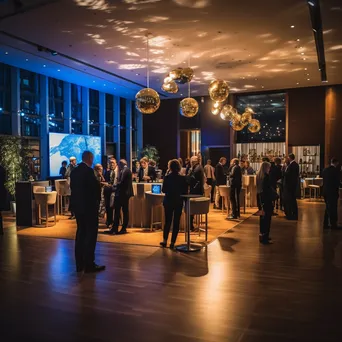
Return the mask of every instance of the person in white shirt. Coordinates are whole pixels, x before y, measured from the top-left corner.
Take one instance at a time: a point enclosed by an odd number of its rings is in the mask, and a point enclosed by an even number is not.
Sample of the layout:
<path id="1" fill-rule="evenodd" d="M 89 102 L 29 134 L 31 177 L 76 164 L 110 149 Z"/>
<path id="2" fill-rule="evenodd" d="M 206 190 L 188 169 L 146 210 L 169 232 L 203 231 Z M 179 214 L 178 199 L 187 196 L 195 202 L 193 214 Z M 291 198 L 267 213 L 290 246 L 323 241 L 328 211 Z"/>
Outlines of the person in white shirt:
<path id="1" fill-rule="evenodd" d="M 211 185 L 211 201 L 212 203 L 214 202 L 214 198 L 215 180 L 215 170 L 213 166 L 210 164 L 212 164 L 210 158 L 209 160 L 208 158 L 207 163 L 204 168 L 204 172 L 206 177 L 206 182 L 210 187 Z"/>

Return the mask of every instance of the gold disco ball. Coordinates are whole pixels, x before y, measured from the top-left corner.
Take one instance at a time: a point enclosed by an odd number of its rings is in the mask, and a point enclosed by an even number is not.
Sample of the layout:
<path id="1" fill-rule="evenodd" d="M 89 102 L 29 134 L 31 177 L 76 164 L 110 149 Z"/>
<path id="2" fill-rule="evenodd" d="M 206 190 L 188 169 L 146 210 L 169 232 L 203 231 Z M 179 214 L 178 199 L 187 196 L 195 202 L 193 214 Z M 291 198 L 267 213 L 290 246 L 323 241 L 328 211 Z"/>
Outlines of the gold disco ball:
<path id="1" fill-rule="evenodd" d="M 185 83 L 189 82 L 193 79 L 194 73 L 193 69 L 189 67 L 182 69 L 181 78 L 183 82 L 185 80 L 184 84 Z"/>
<path id="2" fill-rule="evenodd" d="M 241 115 L 236 112 L 236 109 L 234 114 L 234 112 L 233 110 L 234 115 L 233 113 L 231 120 L 232 123 L 237 123 L 241 122 Z"/>
<path id="3" fill-rule="evenodd" d="M 154 90 L 150 88 L 144 88 L 137 93 L 135 97 L 135 105 L 137 110 L 144 114 L 152 114 L 157 111 L 160 105 L 160 99 L 158 93 Z"/>
<path id="4" fill-rule="evenodd" d="M 231 121 L 231 127 L 234 129 L 232 130 L 239 131 L 243 130 L 245 126 L 240 122 L 242 121 Z"/>
<path id="5" fill-rule="evenodd" d="M 246 107 L 245 110 L 245 112 L 248 112 L 252 114 L 255 114 L 254 110 L 250 107 Z"/>
<path id="6" fill-rule="evenodd" d="M 178 92 L 178 87 L 175 81 L 171 80 L 170 82 L 166 83 L 163 84 L 161 88 L 166 92 L 174 94 Z"/>
<path id="7" fill-rule="evenodd" d="M 250 123 L 253 118 L 252 119 L 252 115 L 251 113 L 246 111 L 246 112 L 242 114 L 241 119 L 241 123 L 245 126 L 246 126 Z"/>
<path id="8" fill-rule="evenodd" d="M 259 120 L 255 119 L 252 119 L 249 124 L 248 129 L 251 133 L 255 133 L 259 132 L 261 128 L 261 124 L 260 124 Z"/>
<path id="9" fill-rule="evenodd" d="M 233 116 L 233 111 L 232 113 L 233 107 L 230 105 L 227 105 L 223 106 L 223 107 L 221 112 L 224 117 L 223 121 L 224 120 L 229 121 L 231 120 Z M 222 119 L 222 116 L 221 117 Z"/>
<path id="10" fill-rule="evenodd" d="M 215 80 L 211 82 L 208 89 L 210 97 L 213 101 L 220 102 L 224 102 L 227 98 L 229 94 L 229 87 L 227 83 L 225 81 L 221 80 Z"/>
<path id="11" fill-rule="evenodd" d="M 178 83 L 180 83 L 181 82 L 183 69 L 182 68 L 178 68 L 173 70 L 169 73 L 169 75 L 172 79 L 173 80 L 177 82 Z"/>
<path id="12" fill-rule="evenodd" d="M 180 113 L 182 116 L 190 118 L 195 116 L 197 114 L 199 107 L 198 103 L 195 99 L 191 98 L 184 98 L 180 103 Z"/>
<path id="13" fill-rule="evenodd" d="M 213 105 L 212 110 L 211 108 L 211 112 L 213 115 L 217 115 L 221 113 L 222 108 L 222 104 L 218 102 L 215 102 Z"/>

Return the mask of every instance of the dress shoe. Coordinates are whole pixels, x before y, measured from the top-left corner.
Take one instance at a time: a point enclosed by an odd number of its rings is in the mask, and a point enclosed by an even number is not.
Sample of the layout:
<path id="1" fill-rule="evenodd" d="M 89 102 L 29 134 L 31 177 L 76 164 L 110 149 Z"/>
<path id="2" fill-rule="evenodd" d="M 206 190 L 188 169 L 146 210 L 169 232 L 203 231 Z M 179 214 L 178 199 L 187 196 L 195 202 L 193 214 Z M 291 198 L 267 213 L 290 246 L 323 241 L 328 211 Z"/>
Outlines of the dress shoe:
<path id="1" fill-rule="evenodd" d="M 119 235 L 123 235 L 128 233 L 126 229 L 122 228 L 124 229 L 122 229 L 116 234 Z"/>
<path id="2" fill-rule="evenodd" d="M 104 231 L 103 230 L 102 234 L 111 235 L 117 235 L 118 233 L 118 232 L 112 229 Z"/>
<path id="3" fill-rule="evenodd" d="M 229 215 L 227 219 L 230 220 L 236 220 L 237 218 L 237 216 L 234 216 L 230 215 L 230 217 Z"/>
<path id="4" fill-rule="evenodd" d="M 164 242 L 160 242 L 160 246 L 163 248 L 165 248 L 167 246 L 167 242 L 163 241 Z"/>
<path id="5" fill-rule="evenodd" d="M 71 216 L 70 215 L 69 220 L 71 220 L 75 219 L 75 216 Z"/>
<path id="6" fill-rule="evenodd" d="M 171 250 L 175 250 L 175 243 L 172 243 L 171 241 L 170 248 Z"/>
<path id="7" fill-rule="evenodd" d="M 271 240 L 260 240 L 260 243 L 264 245 L 268 245 L 273 244 L 273 241 Z"/>
<path id="8" fill-rule="evenodd" d="M 99 272 L 105 270 L 106 267 L 103 265 L 98 265 L 94 263 L 92 266 L 88 267 L 85 268 L 84 272 L 87 273 L 94 273 Z"/>
<path id="9" fill-rule="evenodd" d="M 214 204 L 213 209 L 218 210 L 222 210 L 222 207 L 218 207 L 215 205 Z"/>

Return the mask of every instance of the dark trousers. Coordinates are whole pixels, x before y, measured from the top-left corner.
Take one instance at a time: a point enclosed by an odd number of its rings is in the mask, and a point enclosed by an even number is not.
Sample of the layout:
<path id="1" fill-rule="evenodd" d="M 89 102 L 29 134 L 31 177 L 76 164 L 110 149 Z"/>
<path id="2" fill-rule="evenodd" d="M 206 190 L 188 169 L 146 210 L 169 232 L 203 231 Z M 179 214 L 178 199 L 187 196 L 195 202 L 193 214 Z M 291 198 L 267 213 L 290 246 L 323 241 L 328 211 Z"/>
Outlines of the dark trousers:
<path id="1" fill-rule="evenodd" d="M 4 234 L 3 227 L 3 222 L 2 213 L 0 209 L 0 235 L 3 235 Z"/>
<path id="2" fill-rule="evenodd" d="M 324 198 L 326 205 L 325 213 L 324 218 L 324 227 L 326 227 L 330 226 L 335 227 L 337 226 L 338 216 L 338 197 L 336 196 L 324 196 Z"/>
<path id="3" fill-rule="evenodd" d="M 260 225 L 260 241 L 262 241 L 267 242 L 269 237 L 271 222 L 272 214 L 272 210 L 268 209 L 264 210 L 265 214 L 264 216 L 260 216 L 259 227 Z"/>
<path id="4" fill-rule="evenodd" d="M 179 230 L 181 216 L 183 207 L 183 203 L 165 203 L 164 205 L 165 219 L 165 224 L 164 228 L 163 237 L 164 241 L 167 241 L 168 239 L 169 234 L 172 221 L 173 219 L 173 227 L 172 232 L 171 243 L 175 243 L 176 241 Z"/>
<path id="5" fill-rule="evenodd" d="M 234 186 L 230 188 L 230 200 L 232 207 L 232 216 L 236 218 L 240 217 L 240 195 L 241 187 L 234 187 Z"/>
<path id="6" fill-rule="evenodd" d="M 75 246 L 75 255 L 76 263 L 77 267 L 90 267 L 94 264 L 95 256 L 95 250 L 97 238 L 98 230 L 98 209 L 92 213 L 88 213 L 84 214 L 75 213 L 76 217 L 77 226 Z"/>
<path id="7" fill-rule="evenodd" d="M 290 189 L 286 189 L 286 193 L 284 203 L 286 217 L 289 219 L 298 219 L 298 208 L 296 194 L 296 190 Z"/>
<path id="8" fill-rule="evenodd" d="M 113 219 L 114 209 L 110 207 L 110 198 L 113 191 L 114 190 L 110 187 L 105 187 L 104 190 L 105 207 L 106 211 L 106 222 L 108 226 L 112 224 L 113 223 Z"/>
<path id="9" fill-rule="evenodd" d="M 207 178 L 207 184 L 212 187 L 211 190 L 211 202 L 213 203 L 215 198 L 214 193 L 215 195 L 215 181 L 211 178 Z"/>
<path id="10" fill-rule="evenodd" d="M 119 197 L 115 197 L 114 204 L 114 211 L 115 209 L 114 217 L 113 230 L 117 233 L 118 229 L 120 223 L 121 209 L 123 214 L 122 229 L 124 230 L 128 227 L 129 217 L 129 198 L 127 199 L 125 198 L 123 199 Z"/>

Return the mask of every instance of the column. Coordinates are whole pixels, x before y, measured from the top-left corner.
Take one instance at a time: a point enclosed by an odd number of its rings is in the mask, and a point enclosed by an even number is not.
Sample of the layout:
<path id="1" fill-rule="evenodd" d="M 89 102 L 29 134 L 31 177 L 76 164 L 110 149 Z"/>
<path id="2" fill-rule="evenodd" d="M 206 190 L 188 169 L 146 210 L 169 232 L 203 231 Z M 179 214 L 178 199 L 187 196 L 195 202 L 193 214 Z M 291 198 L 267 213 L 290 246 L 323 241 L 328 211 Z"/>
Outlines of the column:
<path id="1" fill-rule="evenodd" d="M 21 134 L 21 130 L 20 103 L 20 69 L 18 68 L 12 67 L 11 70 L 11 105 L 12 111 L 11 115 L 12 127 L 12 135 L 15 136 L 20 136 Z"/>
<path id="2" fill-rule="evenodd" d="M 114 96 L 114 141 L 116 145 L 116 150 L 115 157 L 118 161 L 120 158 L 120 97 L 116 96 Z"/>
<path id="3" fill-rule="evenodd" d="M 48 146 L 49 146 L 48 142 L 49 124 L 49 106 L 48 77 L 40 74 L 40 107 L 41 111 L 40 142 L 41 169 L 41 179 L 44 180 L 49 176 L 49 150 Z"/>
<path id="4" fill-rule="evenodd" d="M 136 120 L 137 138 L 137 147 L 138 151 L 141 151 L 143 148 L 143 119 L 142 114 L 140 111 L 136 110 Z M 178 137 L 179 135 L 179 126 L 178 128 Z M 178 116 L 179 118 L 179 115 Z"/>
<path id="5" fill-rule="evenodd" d="M 82 126 L 82 133 L 85 135 L 89 135 L 89 88 L 82 87 L 82 105 L 83 103 L 82 110 L 82 121 L 83 119 Z"/>
<path id="6" fill-rule="evenodd" d="M 105 93 L 101 92 L 99 92 L 99 122 L 100 126 L 99 131 L 101 139 L 101 145 L 102 155 L 106 155 L 106 97 Z"/>
<path id="7" fill-rule="evenodd" d="M 128 163 L 128 167 L 132 169 L 132 104 L 131 100 L 126 100 L 126 158 Z"/>
<path id="8" fill-rule="evenodd" d="M 342 136 L 340 127 L 342 126 L 342 117 L 341 113 L 342 109 L 342 88 L 341 84 L 336 86 L 328 87 L 326 90 L 325 124 L 325 166 L 328 165 L 332 157 L 336 158 L 342 163 Z"/>
<path id="9" fill-rule="evenodd" d="M 64 132 L 69 134 L 72 132 L 71 127 L 72 120 L 71 115 L 71 84 L 68 82 L 64 82 L 64 128 Z"/>

